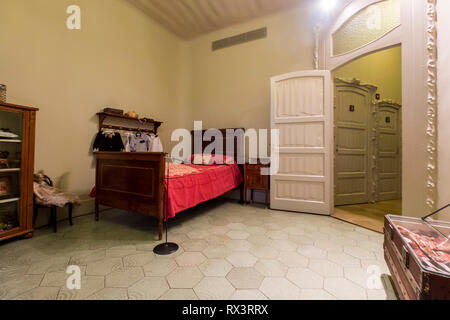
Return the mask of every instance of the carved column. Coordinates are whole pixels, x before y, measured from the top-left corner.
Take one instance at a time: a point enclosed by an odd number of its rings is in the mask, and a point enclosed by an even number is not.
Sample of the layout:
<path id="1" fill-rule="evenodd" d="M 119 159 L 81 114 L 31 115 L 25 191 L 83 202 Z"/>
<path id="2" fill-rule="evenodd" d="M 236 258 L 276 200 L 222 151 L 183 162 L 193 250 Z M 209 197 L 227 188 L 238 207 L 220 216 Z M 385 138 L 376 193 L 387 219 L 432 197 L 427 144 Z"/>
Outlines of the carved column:
<path id="1" fill-rule="evenodd" d="M 436 210 L 437 196 L 437 134 L 438 136 L 437 127 L 437 50 L 437 19 L 436 4 L 437 0 L 427 0 L 427 84 L 427 132 L 427 150 L 428 154 L 427 173 L 427 205 L 430 211 L 431 212 Z"/>

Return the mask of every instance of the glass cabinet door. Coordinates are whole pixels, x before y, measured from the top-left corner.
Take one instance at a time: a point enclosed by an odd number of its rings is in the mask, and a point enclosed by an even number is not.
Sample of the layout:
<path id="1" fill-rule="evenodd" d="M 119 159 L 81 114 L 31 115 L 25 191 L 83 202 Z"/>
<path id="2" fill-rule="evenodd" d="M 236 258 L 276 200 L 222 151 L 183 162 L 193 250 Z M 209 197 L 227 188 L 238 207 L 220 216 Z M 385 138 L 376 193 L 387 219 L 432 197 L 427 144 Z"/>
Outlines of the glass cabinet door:
<path id="1" fill-rule="evenodd" d="M 20 219 L 21 185 L 22 170 L 23 120 L 23 114 L 21 113 L 0 110 L 0 234 L 20 227 L 21 223 Z"/>

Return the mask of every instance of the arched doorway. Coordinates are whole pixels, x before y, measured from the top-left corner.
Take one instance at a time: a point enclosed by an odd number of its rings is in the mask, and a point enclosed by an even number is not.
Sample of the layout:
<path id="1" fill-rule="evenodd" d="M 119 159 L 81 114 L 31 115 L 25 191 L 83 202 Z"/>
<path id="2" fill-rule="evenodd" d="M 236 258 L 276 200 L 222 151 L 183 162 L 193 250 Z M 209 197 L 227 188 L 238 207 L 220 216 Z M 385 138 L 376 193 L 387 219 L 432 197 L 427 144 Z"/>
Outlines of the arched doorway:
<path id="1" fill-rule="evenodd" d="M 401 115 L 402 123 L 402 182 L 403 214 L 419 217 L 430 211 L 435 202 L 435 187 L 436 157 L 434 148 L 436 144 L 434 130 L 436 119 L 436 110 L 433 106 L 433 51 L 435 47 L 435 29 L 435 0 L 341 0 L 343 10 L 328 20 L 328 27 L 317 34 L 316 67 L 322 70 L 296 72 L 272 78 L 272 96 L 271 127 L 279 131 L 279 146 L 272 146 L 272 155 L 279 154 L 279 174 L 271 175 L 271 202 L 274 209 L 332 215 L 334 210 L 334 179 L 333 174 L 334 170 L 333 99 L 333 85 L 330 74 L 339 67 L 361 57 L 389 48 L 402 45 L 402 96 L 403 106 Z"/>

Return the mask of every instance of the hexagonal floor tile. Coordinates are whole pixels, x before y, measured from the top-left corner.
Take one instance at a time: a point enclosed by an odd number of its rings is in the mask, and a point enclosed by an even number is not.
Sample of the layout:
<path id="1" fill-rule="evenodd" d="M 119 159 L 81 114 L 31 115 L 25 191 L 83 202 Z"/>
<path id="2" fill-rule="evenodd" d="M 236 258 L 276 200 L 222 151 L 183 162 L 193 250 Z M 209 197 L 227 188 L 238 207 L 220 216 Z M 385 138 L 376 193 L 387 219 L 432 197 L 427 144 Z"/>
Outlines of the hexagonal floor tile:
<path id="1" fill-rule="evenodd" d="M 333 262 L 326 260 L 318 260 L 312 259 L 309 263 L 308 268 L 316 273 L 325 277 L 342 277 L 343 275 L 343 267 L 340 266 Z"/>
<path id="2" fill-rule="evenodd" d="M 38 262 L 31 265 L 28 269 L 26 273 L 26 274 L 31 275 L 36 275 L 43 274 L 51 269 L 55 269 L 55 267 L 62 267 L 63 270 L 60 271 L 65 271 L 65 269 L 69 263 L 70 257 L 52 257 L 52 258 L 41 261 Z"/>
<path id="3" fill-rule="evenodd" d="M 127 289 L 123 288 L 105 288 L 92 295 L 86 299 L 91 300 L 105 300 L 109 301 L 114 300 L 128 300 L 128 293 Z"/>
<path id="4" fill-rule="evenodd" d="M 230 271 L 233 267 L 232 266 L 227 260 L 223 259 L 208 259 L 199 266 L 200 271 L 206 276 L 213 277 L 225 277 Z"/>
<path id="5" fill-rule="evenodd" d="M 128 267 L 121 270 L 115 271 L 106 276 L 105 281 L 105 287 L 122 288 L 127 288 L 140 280 L 145 277 L 141 267 Z"/>
<path id="6" fill-rule="evenodd" d="M 6 280 L 8 281 L 0 283 L 0 300 L 7 300 L 11 299 L 15 297 L 39 286 L 42 279 L 42 275 L 23 275 L 19 277 L 21 278 Z"/>
<path id="7" fill-rule="evenodd" d="M 317 301 L 332 300 L 336 300 L 336 298 L 323 289 L 303 289 L 301 290 L 300 299 L 303 300 L 312 300 Z"/>
<path id="8" fill-rule="evenodd" d="M 292 282 L 302 289 L 323 289 L 323 277 L 312 271 L 308 269 L 304 268 L 291 268 L 287 273 L 287 278 Z"/>
<path id="9" fill-rule="evenodd" d="M 111 248 L 106 250 L 106 256 L 113 257 L 123 257 L 137 253 L 136 246 L 134 245 L 127 245 L 123 246 L 120 246 Z"/>
<path id="10" fill-rule="evenodd" d="M 209 245 L 205 250 L 204 248 L 203 253 L 207 258 L 211 259 L 215 259 L 226 258 L 230 253 L 231 255 L 231 251 L 227 246 L 223 245 Z"/>
<path id="11" fill-rule="evenodd" d="M 208 243 L 208 245 L 223 245 L 227 243 L 230 239 L 227 235 L 223 234 L 211 234 L 206 240 Z"/>
<path id="12" fill-rule="evenodd" d="M 240 223 L 231 223 L 227 225 L 228 228 L 232 230 L 241 231 L 245 230 L 246 228 L 246 226 L 244 224 Z"/>
<path id="13" fill-rule="evenodd" d="M 290 267 L 298 267 L 298 268 L 307 266 L 309 262 L 309 259 L 300 254 L 293 252 L 281 252 L 279 255 L 278 259 L 287 266 Z"/>
<path id="14" fill-rule="evenodd" d="M 165 278 L 161 277 L 149 277 L 143 279 L 136 283 L 128 289 L 128 293 L 130 300 L 156 300 L 169 290 L 169 286 L 168 286 Z"/>
<path id="15" fill-rule="evenodd" d="M 294 252 L 296 251 L 298 246 L 293 242 L 289 240 L 273 240 L 270 246 L 271 246 L 280 251 L 285 251 Z"/>
<path id="16" fill-rule="evenodd" d="M 264 235 L 267 231 L 267 230 L 259 226 L 250 226 L 247 222 L 248 227 L 244 230 L 248 233 L 252 235 Z"/>
<path id="17" fill-rule="evenodd" d="M 315 247 L 322 249 L 328 252 L 334 252 L 332 251 L 338 252 L 342 252 L 343 250 L 343 246 L 337 243 L 332 240 L 316 240 L 314 244 Z"/>
<path id="18" fill-rule="evenodd" d="M 251 235 L 247 240 L 248 241 L 255 245 L 262 246 L 268 246 L 272 244 L 273 240 L 266 236 L 267 235 L 259 234 L 253 234 L 255 235 Z"/>
<path id="19" fill-rule="evenodd" d="M 300 289 L 296 286 L 284 278 L 265 278 L 260 288 L 260 291 L 271 300 L 298 300 L 300 297 Z"/>
<path id="20" fill-rule="evenodd" d="M 232 230 L 227 233 L 227 236 L 231 239 L 239 240 L 243 240 L 247 239 L 250 235 L 250 234 L 244 231 L 240 230 Z"/>
<path id="21" fill-rule="evenodd" d="M 354 246 L 345 246 L 344 248 L 344 252 L 354 257 L 361 259 L 371 259 L 376 258 L 376 257 L 373 252 L 370 251 L 366 249 Z"/>
<path id="22" fill-rule="evenodd" d="M 182 267 L 197 266 L 203 263 L 206 259 L 206 258 L 202 253 L 198 252 L 186 252 L 177 257 L 176 260 L 177 264 Z"/>
<path id="23" fill-rule="evenodd" d="M 197 229 L 192 231 L 188 233 L 187 232 L 187 236 L 191 239 L 205 239 L 212 234 L 209 232 L 205 230 Z"/>
<path id="24" fill-rule="evenodd" d="M 250 253 L 259 258 L 264 259 L 277 259 L 279 255 L 279 251 L 276 249 L 270 246 L 252 246 L 251 250 L 250 248 Z"/>
<path id="25" fill-rule="evenodd" d="M 284 264 L 277 260 L 263 259 L 259 259 L 255 266 L 255 267 L 260 273 L 267 277 L 283 277 L 285 276 L 288 269 L 288 267 L 284 265 Z"/>
<path id="26" fill-rule="evenodd" d="M 360 260 L 352 256 L 342 252 L 328 252 L 328 260 L 329 260 L 340 265 L 344 267 L 361 267 L 361 263 Z"/>
<path id="27" fill-rule="evenodd" d="M 154 259 L 149 263 L 143 266 L 143 269 L 146 277 L 157 276 L 165 276 L 177 268 L 177 263 L 172 259 Z"/>
<path id="28" fill-rule="evenodd" d="M 235 267 L 251 267 L 255 265 L 257 261 L 257 258 L 247 252 L 235 252 L 233 253 L 227 257 L 227 260 Z"/>
<path id="29" fill-rule="evenodd" d="M 249 242 L 245 240 L 229 240 L 226 244 L 227 247 L 232 251 L 249 251 L 252 246 L 253 245 Z"/>
<path id="30" fill-rule="evenodd" d="M 208 242 L 204 240 L 200 239 L 202 240 L 189 240 L 181 244 L 183 248 L 186 252 L 200 252 L 204 250 L 208 245 Z"/>
<path id="31" fill-rule="evenodd" d="M 327 257 L 327 253 L 326 251 L 316 247 L 309 245 L 299 245 L 297 249 L 297 252 L 304 256 L 308 258 L 319 259 L 323 259 Z"/>
<path id="32" fill-rule="evenodd" d="M 233 268 L 226 277 L 235 288 L 240 289 L 255 289 L 259 288 L 264 278 L 263 275 L 254 268 L 250 267 L 244 267 L 242 268 Z"/>
<path id="33" fill-rule="evenodd" d="M 125 267 L 140 267 L 145 265 L 149 263 L 153 260 L 155 259 L 155 255 L 152 253 L 141 253 L 133 255 L 127 256 L 123 258 L 123 262 Z"/>
<path id="34" fill-rule="evenodd" d="M 160 297 L 159 300 L 182 301 L 187 301 L 198 300 L 198 298 L 193 289 L 170 289 L 170 290 Z"/>
<path id="35" fill-rule="evenodd" d="M 314 245 L 314 239 L 304 235 L 289 235 L 288 239 L 298 245 Z"/>
<path id="36" fill-rule="evenodd" d="M 199 284 L 194 287 L 194 290 L 199 299 L 204 300 L 225 300 L 229 299 L 235 290 L 231 284 L 225 278 L 207 277 L 202 280 Z"/>
<path id="37" fill-rule="evenodd" d="M 60 287 L 65 285 L 67 280 L 68 275 L 64 272 L 49 272 L 44 275 L 44 276 L 40 285 L 46 287 Z"/>
<path id="38" fill-rule="evenodd" d="M 82 300 L 87 298 L 104 288 L 104 283 L 105 281 L 103 276 L 82 276 L 81 281 L 81 290 L 70 290 L 65 286 L 62 287 L 58 295 L 58 300 Z"/>
<path id="39" fill-rule="evenodd" d="M 283 229 L 283 225 L 282 227 L 279 223 L 265 223 L 267 224 L 263 224 L 262 227 L 263 227 L 269 231 L 278 231 Z"/>
<path id="40" fill-rule="evenodd" d="M 268 300 L 268 298 L 258 290 L 252 290 L 243 289 L 239 290 L 236 290 L 232 296 L 231 295 L 230 300 L 243 301 L 248 301 L 255 300 L 253 301 L 264 300 Z"/>
<path id="41" fill-rule="evenodd" d="M 122 258 L 107 258 L 102 260 L 88 264 L 86 270 L 86 275 L 99 276 L 104 276 L 110 273 L 119 269 L 123 268 Z"/>
<path id="42" fill-rule="evenodd" d="M 209 230 L 210 234 L 217 235 L 223 235 L 229 232 L 231 230 L 227 227 L 223 226 L 214 226 L 207 230 Z"/>
<path id="43" fill-rule="evenodd" d="M 188 289 L 192 288 L 202 280 L 203 275 L 197 267 L 179 267 L 173 271 L 167 276 L 167 280 L 171 288 L 184 289 Z"/>
<path id="44" fill-rule="evenodd" d="M 81 266 L 86 265 L 91 262 L 95 262 L 104 259 L 106 255 L 106 250 L 86 250 L 81 253 L 75 255 L 71 257 L 70 262 L 71 265 L 76 265 Z"/>
<path id="45" fill-rule="evenodd" d="M 327 291 L 334 296 L 341 300 L 367 300 L 367 295 L 366 290 L 355 284 L 349 280 L 342 278 L 327 278 L 324 283 L 324 287 L 326 291 Z"/>
<path id="46" fill-rule="evenodd" d="M 283 230 L 280 230 L 276 231 L 270 231 L 266 233 L 267 236 L 273 240 L 288 240 L 289 235 Z"/>
<path id="47" fill-rule="evenodd" d="M 344 268 L 344 277 L 349 280 L 364 288 L 368 288 L 368 282 L 369 278 L 372 280 L 370 284 L 374 286 L 378 286 L 378 288 L 372 288 L 375 289 L 383 289 L 383 285 L 382 283 L 381 276 L 371 277 L 375 274 L 368 272 L 368 270 L 364 268 L 356 268 L 350 267 L 352 268 L 346 267 L 348 268 Z"/>
<path id="48" fill-rule="evenodd" d="M 60 289 L 59 287 L 37 287 L 13 299 L 16 300 L 34 301 L 49 300 L 56 300 Z"/>
<path id="49" fill-rule="evenodd" d="M 298 227 L 292 226 L 284 229 L 283 231 L 289 235 L 294 235 L 299 236 L 304 234 L 304 231 Z"/>

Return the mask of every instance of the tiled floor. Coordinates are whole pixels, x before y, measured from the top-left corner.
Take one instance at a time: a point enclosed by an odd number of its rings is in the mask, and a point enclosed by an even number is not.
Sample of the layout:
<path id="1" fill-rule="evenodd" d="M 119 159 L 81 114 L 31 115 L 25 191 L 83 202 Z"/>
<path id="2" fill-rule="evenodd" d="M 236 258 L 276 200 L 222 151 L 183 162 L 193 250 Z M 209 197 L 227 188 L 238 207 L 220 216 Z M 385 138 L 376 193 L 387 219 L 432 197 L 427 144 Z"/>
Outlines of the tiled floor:
<path id="1" fill-rule="evenodd" d="M 92 215 L 74 219 L 74 226 L 70 227 L 67 222 L 60 222 L 58 234 L 52 234 L 50 227 L 37 231 L 32 240 L 18 240 L 0 244 L 0 299 L 227 299 L 384 299 L 393 297 L 392 288 L 384 275 L 388 270 L 383 258 L 382 235 L 327 217 L 273 211 L 253 206 L 244 207 L 236 203 L 218 199 L 181 214 L 171 223 L 170 240 L 179 243 L 181 248 L 175 255 L 167 257 L 155 256 L 152 251 L 155 245 L 156 222 L 150 218 L 117 210 L 109 210 L 102 214 L 101 221 L 96 224 Z M 67 290 L 66 285 L 68 275 L 65 271 L 69 265 L 81 266 L 81 290 Z M 383 283 L 386 289 L 368 286 L 378 284 Z"/>

